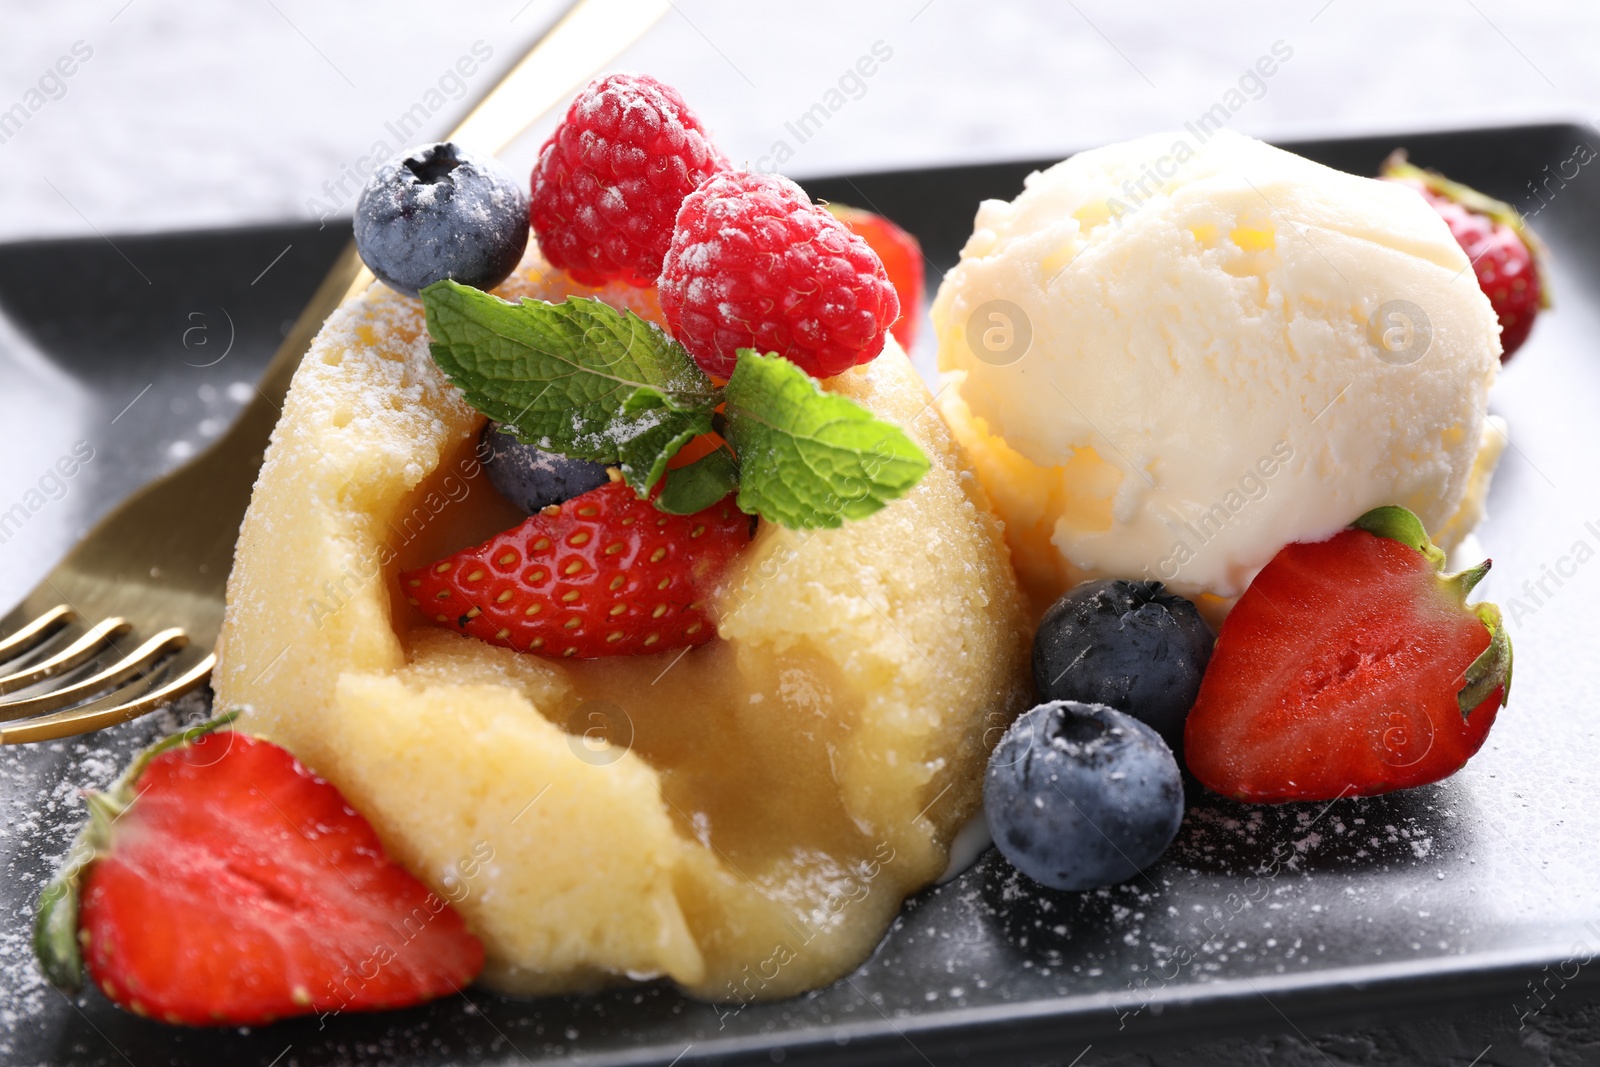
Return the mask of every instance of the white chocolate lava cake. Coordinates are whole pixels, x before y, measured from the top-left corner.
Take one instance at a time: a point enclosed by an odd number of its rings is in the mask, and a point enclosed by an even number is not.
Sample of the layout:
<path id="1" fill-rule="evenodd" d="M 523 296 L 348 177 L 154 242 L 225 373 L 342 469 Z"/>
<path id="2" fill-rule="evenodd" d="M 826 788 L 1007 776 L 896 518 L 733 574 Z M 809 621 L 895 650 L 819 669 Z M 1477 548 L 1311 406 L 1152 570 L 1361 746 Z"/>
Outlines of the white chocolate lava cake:
<path id="1" fill-rule="evenodd" d="M 421 304 L 376 284 L 330 316 L 295 376 L 241 530 L 215 676 L 217 707 L 247 706 L 240 727 L 283 744 L 370 819 L 393 856 L 455 905 L 488 952 L 484 981 L 504 990 L 542 995 L 664 975 L 698 997 L 736 1001 L 796 994 L 844 975 L 871 951 L 906 897 L 944 870 L 952 836 L 978 810 L 986 753 L 1028 699 L 1028 626 L 1000 527 L 982 488 L 905 355 L 891 339 L 879 359 L 823 383 L 906 429 L 933 465 L 914 490 L 870 518 L 833 529 L 794 532 L 766 522 L 727 572 L 714 603 L 719 638 L 682 653 L 561 662 L 511 651 L 432 626 L 400 595 L 396 574 L 483 540 L 522 518 L 489 485 L 474 451 L 483 421 L 430 358 Z M 532 251 L 496 293 L 504 298 L 590 295 L 661 321 L 653 290 L 579 287 Z"/>

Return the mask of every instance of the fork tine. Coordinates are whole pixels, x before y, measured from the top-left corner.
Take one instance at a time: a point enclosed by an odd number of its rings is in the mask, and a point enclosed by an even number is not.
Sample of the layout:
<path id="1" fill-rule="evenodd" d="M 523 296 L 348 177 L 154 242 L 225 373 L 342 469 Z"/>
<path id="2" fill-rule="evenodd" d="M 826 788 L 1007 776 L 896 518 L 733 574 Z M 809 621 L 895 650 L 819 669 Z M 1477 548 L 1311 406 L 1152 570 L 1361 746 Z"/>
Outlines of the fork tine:
<path id="1" fill-rule="evenodd" d="M 173 679 L 135 699 L 104 708 L 89 707 L 58 712 L 0 729 L 0 745 L 51 740 L 87 733 L 139 717 L 196 688 L 207 680 L 216 662 L 215 653 L 208 653 L 205 657 Z"/>
<path id="2" fill-rule="evenodd" d="M 74 684 L 35 696 L 8 702 L 0 702 L 0 721 L 12 720 L 64 708 L 87 699 L 96 693 L 121 684 L 141 672 L 162 654 L 188 645 L 188 638 L 182 629 L 171 628 L 154 636 L 110 666 Z"/>
<path id="3" fill-rule="evenodd" d="M 17 631 L 0 641 L 0 661 L 9 660 L 33 648 L 72 620 L 76 615 L 68 605 L 57 605 L 39 616 Z"/>
<path id="4" fill-rule="evenodd" d="M 58 653 L 32 667 L 0 678 L 0 694 L 11 692 L 62 673 L 82 664 L 95 656 L 110 641 L 131 627 L 123 618 L 115 617 L 101 621 Z"/>

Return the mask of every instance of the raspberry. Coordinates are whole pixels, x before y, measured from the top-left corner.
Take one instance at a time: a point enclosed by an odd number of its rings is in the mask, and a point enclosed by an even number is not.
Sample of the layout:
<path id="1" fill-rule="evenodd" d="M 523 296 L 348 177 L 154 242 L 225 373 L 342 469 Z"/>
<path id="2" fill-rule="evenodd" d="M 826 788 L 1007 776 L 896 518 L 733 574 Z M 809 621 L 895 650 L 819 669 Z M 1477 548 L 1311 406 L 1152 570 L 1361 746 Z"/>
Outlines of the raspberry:
<path id="1" fill-rule="evenodd" d="M 721 173 L 708 178 L 684 200 L 659 281 L 660 306 L 673 333 L 708 374 L 726 379 L 732 373 L 739 347 L 784 356 L 814 376 L 825 379 L 878 356 L 901 306 L 881 260 L 871 247 L 784 177 L 754 173 Z"/>
<path id="2" fill-rule="evenodd" d="M 597 286 L 616 279 L 642 288 L 656 283 L 681 202 L 703 179 L 726 165 L 699 121 L 676 90 L 644 75 L 612 74 L 594 81 L 574 99 L 561 123 L 543 145 L 532 175 L 529 219 L 545 258 L 584 284 Z"/>

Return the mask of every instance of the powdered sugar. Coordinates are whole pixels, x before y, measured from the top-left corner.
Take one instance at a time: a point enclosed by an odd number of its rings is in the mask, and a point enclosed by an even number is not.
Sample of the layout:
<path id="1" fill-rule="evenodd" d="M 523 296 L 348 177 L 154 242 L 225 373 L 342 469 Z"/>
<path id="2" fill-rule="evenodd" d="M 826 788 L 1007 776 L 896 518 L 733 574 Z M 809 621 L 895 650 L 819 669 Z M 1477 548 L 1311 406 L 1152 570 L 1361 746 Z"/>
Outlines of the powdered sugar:
<path id="1" fill-rule="evenodd" d="M 5 915 L 0 924 L 0 1061 L 13 1062 L 21 1029 L 41 1016 L 60 995 L 47 984 L 34 958 L 32 948 L 33 901 L 56 874 L 87 814 L 81 798 L 86 790 L 107 788 L 143 746 L 208 715 L 208 696 L 193 693 L 148 717 L 75 740 L 0 748 L 0 805 L 7 813 L 0 834 L 0 850 L 7 882 L 26 889 L 18 897 L 27 904 Z"/>

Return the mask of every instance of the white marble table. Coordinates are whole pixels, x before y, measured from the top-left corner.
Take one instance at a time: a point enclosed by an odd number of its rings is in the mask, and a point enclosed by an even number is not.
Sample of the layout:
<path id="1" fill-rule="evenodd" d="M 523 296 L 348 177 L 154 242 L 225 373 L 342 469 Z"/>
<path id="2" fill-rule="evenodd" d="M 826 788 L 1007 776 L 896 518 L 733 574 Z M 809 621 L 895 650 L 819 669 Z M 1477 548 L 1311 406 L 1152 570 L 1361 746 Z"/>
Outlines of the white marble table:
<path id="1" fill-rule="evenodd" d="M 674 0 L 674 10 L 616 66 L 648 71 L 679 86 L 733 158 L 755 163 L 786 139 L 794 153 L 783 169 L 796 177 L 947 162 L 1046 156 L 1179 125 L 1217 104 L 1277 41 L 1293 55 L 1230 116 L 1233 128 L 1263 136 L 1455 126 L 1600 115 L 1600 68 L 1592 60 L 1600 14 L 1589 0 L 1221 0 L 1200 4 L 1171 0 L 810 0 L 802 5 L 732 0 Z M 329 206 L 347 209 L 351 195 L 327 191 L 381 139 L 398 147 L 384 125 L 426 97 L 453 63 L 481 40 L 487 68 L 459 89 L 451 84 L 419 140 L 442 133 L 460 106 L 447 95 L 476 93 L 535 36 L 559 5 L 551 0 L 489 0 L 473 4 L 283 0 L 198 4 L 169 0 L 99 0 L 49 5 L 3 0 L 6 49 L 0 63 L 0 115 L 14 104 L 40 103 L 0 145 L 7 176 L 0 204 L 0 238 L 161 230 L 316 217 Z M 845 84 L 841 106 L 802 144 L 785 127 L 827 97 L 855 61 L 878 43 L 892 55 L 872 78 Z M 59 83 L 44 73 L 76 45 L 90 56 Z M 521 170 L 550 126 L 548 119 L 506 157 Z"/>

